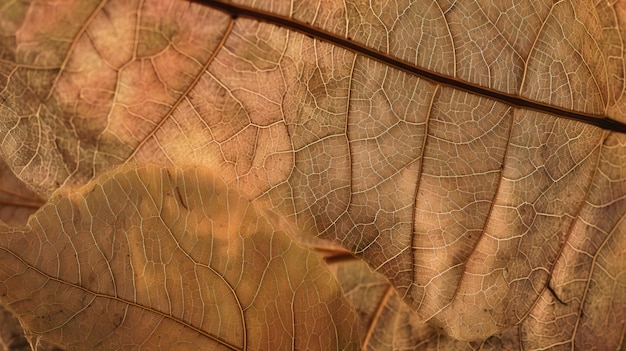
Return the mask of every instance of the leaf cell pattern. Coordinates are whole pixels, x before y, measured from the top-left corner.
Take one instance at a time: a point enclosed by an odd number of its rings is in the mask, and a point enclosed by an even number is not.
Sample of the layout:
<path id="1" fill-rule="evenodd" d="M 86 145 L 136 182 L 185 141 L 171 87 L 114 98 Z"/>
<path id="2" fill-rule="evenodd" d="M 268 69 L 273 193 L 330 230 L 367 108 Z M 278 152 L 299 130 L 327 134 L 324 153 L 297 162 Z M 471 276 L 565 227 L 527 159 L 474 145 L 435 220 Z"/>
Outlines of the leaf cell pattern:
<path id="1" fill-rule="evenodd" d="M 624 187 L 623 135 L 562 117 L 560 110 L 624 122 L 624 6 L 621 2 L 559 1 L 555 2 L 337 1 L 206 1 L 202 4 L 149 0 L 47 3 L 11 2 L 3 5 L 0 66 L 2 154 L 14 173 L 41 197 L 80 186 L 105 171 L 130 162 L 179 166 L 194 164 L 206 166 L 255 203 L 293 224 L 306 240 L 323 239 L 338 243 L 385 277 L 410 311 L 438 332 L 463 341 L 476 341 L 510 332 L 514 344 L 523 349 L 554 347 L 583 348 L 597 344 L 595 335 L 605 335 L 606 348 L 621 348 L 626 327 L 623 209 Z M 546 106 L 542 112 L 492 95 L 517 98 Z M 416 74 L 406 66 L 422 69 L 447 80 Z M 307 30 L 328 33 L 325 40 L 307 34 Z M 360 49 L 348 49 L 343 42 L 354 42 Z"/>
<path id="2" fill-rule="evenodd" d="M 72 349 L 193 349 L 204 348 L 218 350 L 354 349 L 358 346 L 352 310 L 344 301 L 339 287 L 317 255 L 292 243 L 287 235 L 274 227 L 247 199 L 202 168 L 172 169 L 153 166 L 126 166 L 105 174 L 76 192 L 54 197 L 33 216 L 25 228 L 4 227 L 0 247 L 0 299 L 30 327 L 28 332 Z"/>

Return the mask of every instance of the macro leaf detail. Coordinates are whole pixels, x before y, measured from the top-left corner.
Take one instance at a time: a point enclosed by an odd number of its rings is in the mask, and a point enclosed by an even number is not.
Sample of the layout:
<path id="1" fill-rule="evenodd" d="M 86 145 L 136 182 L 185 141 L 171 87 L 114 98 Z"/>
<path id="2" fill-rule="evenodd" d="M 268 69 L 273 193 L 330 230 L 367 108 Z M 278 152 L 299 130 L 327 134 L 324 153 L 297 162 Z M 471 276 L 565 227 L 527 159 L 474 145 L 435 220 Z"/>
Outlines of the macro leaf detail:
<path id="1" fill-rule="evenodd" d="M 287 235 L 276 228 L 244 197 L 202 168 L 173 169 L 150 166 L 125 166 L 102 176 L 73 193 L 54 197 L 33 216 L 26 227 L 13 229 L 4 226 L 0 246 L 0 300 L 19 316 L 29 332 L 70 349 L 112 349 L 116 348 L 189 349 L 205 348 L 230 350 L 335 349 L 355 349 L 359 343 L 353 325 L 356 320 L 350 306 L 344 302 L 340 289 L 317 255 L 292 243 Z"/>
<path id="2" fill-rule="evenodd" d="M 168 169 L 202 167 L 239 193 L 292 240 L 318 250 L 347 253 L 366 263 L 333 266 L 334 272 L 348 272 L 384 287 L 384 299 L 361 300 L 368 289 L 345 273 L 336 275 L 352 305 L 366 317 L 361 343 L 363 348 L 437 347 L 409 336 L 375 344 L 373 335 L 419 327 L 424 338 L 438 338 L 455 347 L 538 349 L 556 347 L 575 349 L 623 347 L 626 328 L 626 234 L 623 223 L 626 192 L 624 62 L 625 11 L 622 2 L 562 1 L 397 1 L 165 1 L 67 1 L 58 2 L 7 2 L 0 15 L 0 149 L 7 166 L 42 200 L 67 196 L 107 172 L 132 164 Z M 384 311 L 399 310 L 404 322 Z"/>

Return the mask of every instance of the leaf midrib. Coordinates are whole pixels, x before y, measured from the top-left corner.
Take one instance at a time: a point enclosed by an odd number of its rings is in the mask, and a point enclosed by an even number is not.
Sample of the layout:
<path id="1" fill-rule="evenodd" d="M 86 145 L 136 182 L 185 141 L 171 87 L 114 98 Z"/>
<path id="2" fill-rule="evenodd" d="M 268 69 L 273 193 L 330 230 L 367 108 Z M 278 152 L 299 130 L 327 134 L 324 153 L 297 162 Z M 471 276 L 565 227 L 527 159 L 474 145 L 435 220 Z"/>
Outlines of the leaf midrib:
<path id="1" fill-rule="evenodd" d="M 493 90 L 452 77 L 422 68 L 410 63 L 346 38 L 339 37 L 335 34 L 320 29 L 306 23 L 296 21 L 288 17 L 236 4 L 226 3 L 219 0 L 188 0 L 230 14 L 233 18 L 242 17 L 250 18 L 296 31 L 313 38 L 328 42 L 382 63 L 417 76 L 430 82 L 488 98 L 515 107 L 544 113 L 596 126 L 602 129 L 626 134 L 626 124 L 607 117 L 609 116 L 586 113 L 547 104 L 515 95 Z"/>

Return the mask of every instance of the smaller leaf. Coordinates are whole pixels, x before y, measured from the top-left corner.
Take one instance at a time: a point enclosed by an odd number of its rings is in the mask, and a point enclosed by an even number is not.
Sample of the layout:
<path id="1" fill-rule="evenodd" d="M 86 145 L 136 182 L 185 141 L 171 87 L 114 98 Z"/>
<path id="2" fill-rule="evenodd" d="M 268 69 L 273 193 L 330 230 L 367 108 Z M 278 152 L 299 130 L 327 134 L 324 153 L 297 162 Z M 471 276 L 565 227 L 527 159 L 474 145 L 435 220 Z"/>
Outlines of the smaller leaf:
<path id="1" fill-rule="evenodd" d="M 297 246 L 249 201 L 204 168 L 169 169 L 152 166 L 125 166 L 104 175 L 73 193 L 56 195 L 30 219 L 28 226 L 20 228 L 3 227 L 0 236 L 0 300 L 18 315 L 30 333 L 70 349 L 210 349 L 269 350 L 296 349 L 358 349 L 358 336 L 353 325 L 357 321 L 352 309 L 343 299 L 340 288 L 319 257 L 309 250 Z"/>

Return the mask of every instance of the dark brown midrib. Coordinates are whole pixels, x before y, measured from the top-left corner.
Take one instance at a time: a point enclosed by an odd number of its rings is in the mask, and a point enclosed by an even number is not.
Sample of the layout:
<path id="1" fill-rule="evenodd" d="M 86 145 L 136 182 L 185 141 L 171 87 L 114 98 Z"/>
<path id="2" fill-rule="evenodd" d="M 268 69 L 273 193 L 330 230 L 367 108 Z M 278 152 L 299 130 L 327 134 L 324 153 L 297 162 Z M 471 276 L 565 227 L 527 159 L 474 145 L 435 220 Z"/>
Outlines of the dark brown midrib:
<path id="1" fill-rule="evenodd" d="M 372 49 L 351 40 L 339 37 L 333 34 L 316 28 L 305 23 L 295 21 L 289 18 L 239 5 L 232 4 L 214 0 L 190 0 L 190 1 L 229 13 L 232 17 L 246 17 L 273 24 L 293 30 L 318 39 L 329 42 L 401 70 L 408 72 L 435 83 L 451 87 L 477 95 L 483 96 L 515 107 L 527 109 L 549 114 L 593 125 L 603 129 L 622 133 L 626 133 L 626 124 L 617 121 L 601 115 L 588 114 L 554 106 L 512 95 L 495 91 L 421 68 L 378 51 Z"/>

